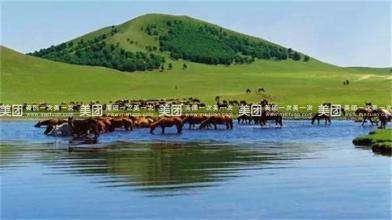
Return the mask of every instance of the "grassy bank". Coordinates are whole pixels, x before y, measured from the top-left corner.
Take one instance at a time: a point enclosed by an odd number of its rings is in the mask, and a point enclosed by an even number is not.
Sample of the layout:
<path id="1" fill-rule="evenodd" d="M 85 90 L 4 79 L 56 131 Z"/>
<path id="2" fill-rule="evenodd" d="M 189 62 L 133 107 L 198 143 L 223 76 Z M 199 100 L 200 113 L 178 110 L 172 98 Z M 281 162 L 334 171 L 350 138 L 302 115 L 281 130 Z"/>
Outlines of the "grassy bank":
<path id="1" fill-rule="evenodd" d="M 379 129 L 377 130 L 369 133 L 369 135 L 361 136 L 354 139 L 353 142 L 355 145 L 364 146 L 371 146 L 374 153 L 380 153 L 386 155 L 391 155 L 392 145 L 392 129 Z"/>

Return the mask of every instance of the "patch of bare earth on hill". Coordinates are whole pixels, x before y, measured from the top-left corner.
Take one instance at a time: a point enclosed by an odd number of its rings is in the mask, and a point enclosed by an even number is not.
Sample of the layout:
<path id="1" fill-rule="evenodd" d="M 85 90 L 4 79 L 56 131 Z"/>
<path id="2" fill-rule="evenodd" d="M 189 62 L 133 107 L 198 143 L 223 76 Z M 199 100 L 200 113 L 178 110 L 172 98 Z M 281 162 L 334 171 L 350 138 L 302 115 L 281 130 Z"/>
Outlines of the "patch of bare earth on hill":
<path id="1" fill-rule="evenodd" d="M 356 81 L 360 81 L 365 80 L 371 78 L 381 78 L 389 80 L 392 80 L 392 76 L 384 76 L 371 74 L 367 74 L 365 75 L 364 75 L 358 78 Z"/>

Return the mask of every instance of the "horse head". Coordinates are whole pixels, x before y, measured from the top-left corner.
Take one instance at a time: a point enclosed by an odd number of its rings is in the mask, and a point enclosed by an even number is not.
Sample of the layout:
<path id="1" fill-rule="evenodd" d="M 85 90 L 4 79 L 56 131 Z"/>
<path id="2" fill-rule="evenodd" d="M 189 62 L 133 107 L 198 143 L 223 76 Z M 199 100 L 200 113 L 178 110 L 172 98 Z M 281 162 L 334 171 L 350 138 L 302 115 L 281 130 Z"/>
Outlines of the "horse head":
<path id="1" fill-rule="evenodd" d="M 37 121 L 39 122 L 35 124 L 34 127 L 40 128 L 39 127 L 41 126 L 42 122 L 43 121 Z"/>

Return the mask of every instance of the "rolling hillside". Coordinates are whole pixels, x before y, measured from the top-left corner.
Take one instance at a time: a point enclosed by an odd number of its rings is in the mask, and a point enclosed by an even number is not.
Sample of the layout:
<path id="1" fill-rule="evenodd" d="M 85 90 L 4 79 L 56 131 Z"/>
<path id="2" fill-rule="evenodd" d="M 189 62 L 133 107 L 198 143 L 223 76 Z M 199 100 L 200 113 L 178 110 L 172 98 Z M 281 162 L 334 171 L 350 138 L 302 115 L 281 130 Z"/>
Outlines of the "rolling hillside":
<path id="1" fill-rule="evenodd" d="M 46 102 L 53 103 L 73 101 L 83 101 L 98 100 L 105 102 L 118 99 L 130 98 L 196 97 L 213 104 L 215 96 L 220 96 L 224 99 L 233 99 L 253 101 L 258 101 L 265 96 L 280 105 L 318 105 L 325 101 L 343 104 L 361 104 L 369 100 L 378 105 L 386 105 L 391 103 L 391 96 L 390 92 L 391 78 L 389 72 L 381 73 L 379 69 L 375 70 L 370 68 L 362 69 L 341 68 L 325 64 L 312 59 L 307 62 L 300 62 L 289 59 L 280 61 L 258 59 L 250 64 L 236 65 L 211 65 L 179 60 L 172 62 L 173 70 L 128 73 L 102 67 L 96 67 L 68 64 L 25 55 L 4 47 L 0 47 L 1 67 L 1 90 L 0 97 L 1 103 Z M 342 81 L 347 79 L 351 81 L 350 86 L 343 86 Z M 266 93 L 257 93 L 256 90 L 261 87 L 265 89 Z M 247 88 L 252 90 L 251 94 L 244 93 Z M 186 70 L 182 67 L 184 63 L 188 66 Z"/>
<path id="2" fill-rule="evenodd" d="M 181 59 L 199 63 L 212 64 L 238 65 L 251 63 L 258 59 L 283 61 L 290 60 L 301 62 L 309 61 L 310 57 L 288 48 L 257 38 L 231 31 L 209 23 L 184 16 L 175 16 L 159 14 L 148 14 L 119 25 L 107 27 L 88 34 L 67 42 L 31 53 L 30 55 L 68 63 L 98 66 L 102 66 L 128 72 L 149 70 L 170 69 L 170 63 L 174 60 Z"/>

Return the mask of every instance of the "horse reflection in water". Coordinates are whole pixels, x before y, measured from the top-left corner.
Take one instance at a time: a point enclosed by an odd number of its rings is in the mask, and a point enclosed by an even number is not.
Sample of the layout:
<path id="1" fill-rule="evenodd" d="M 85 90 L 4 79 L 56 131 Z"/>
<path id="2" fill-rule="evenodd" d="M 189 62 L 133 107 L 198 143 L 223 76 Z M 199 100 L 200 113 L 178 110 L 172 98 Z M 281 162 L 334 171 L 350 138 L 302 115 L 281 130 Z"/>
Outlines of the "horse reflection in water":
<path id="1" fill-rule="evenodd" d="M 137 190 L 154 192 L 177 193 L 181 190 L 193 188 L 206 187 L 214 185 L 229 178 L 237 177 L 241 170 L 264 166 L 273 162 L 284 160 L 284 156 L 277 152 L 270 151 L 266 148 L 255 149 L 252 147 L 218 144 L 180 143 L 116 143 L 98 149 L 94 148 L 76 147 L 72 149 L 70 153 L 63 156 L 63 160 L 57 162 L 61 168 L 72 167 L 72 169 L 66 169 L 66 172 L 110 176 L 110 181 L 105 181 L 105 186 L 112 187 L 133 187 Z"/>

